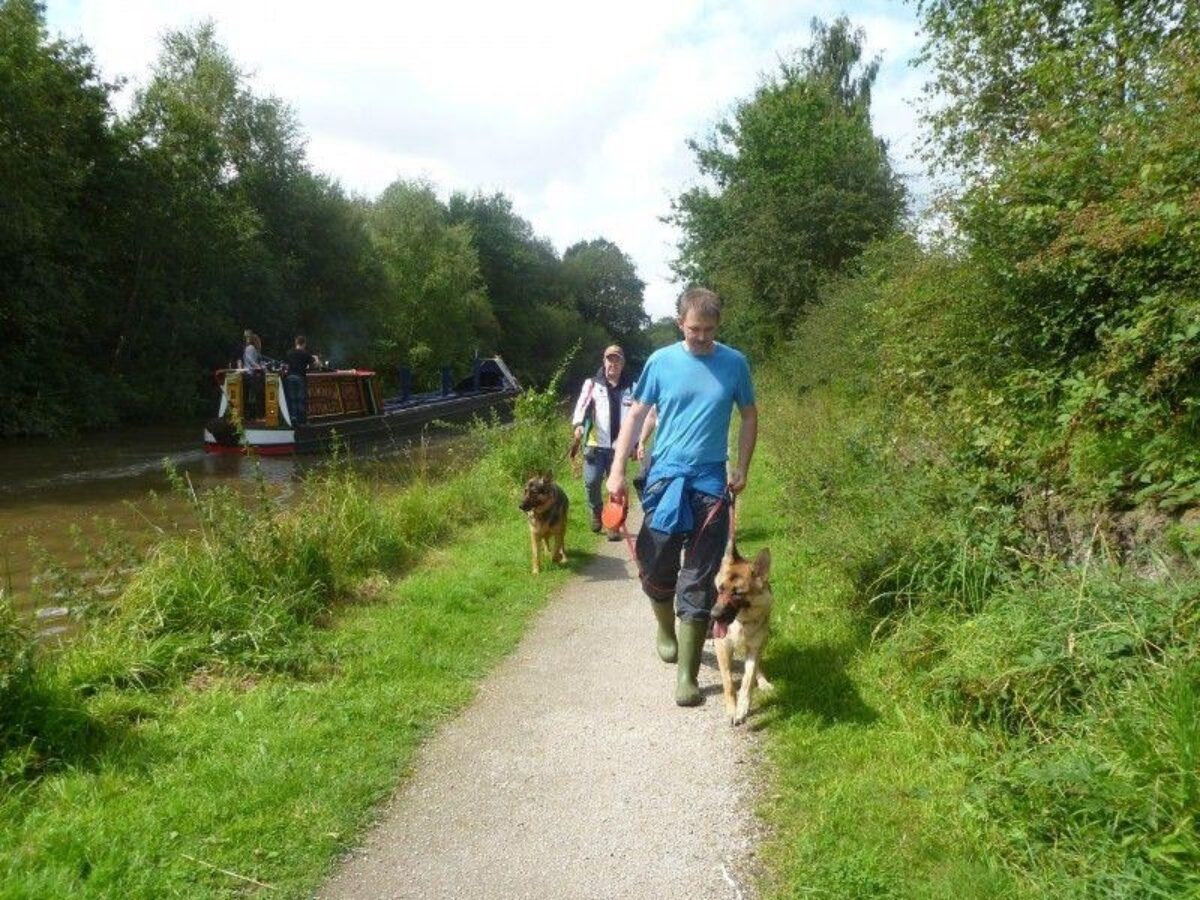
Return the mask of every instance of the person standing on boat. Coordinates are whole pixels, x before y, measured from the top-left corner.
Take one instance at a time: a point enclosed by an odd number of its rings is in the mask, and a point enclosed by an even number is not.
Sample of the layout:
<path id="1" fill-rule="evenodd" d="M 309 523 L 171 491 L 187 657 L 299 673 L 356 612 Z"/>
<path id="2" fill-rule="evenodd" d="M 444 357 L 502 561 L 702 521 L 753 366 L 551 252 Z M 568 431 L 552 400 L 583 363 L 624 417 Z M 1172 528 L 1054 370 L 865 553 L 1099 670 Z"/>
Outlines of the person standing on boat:
<path id="1" fill-rule="evenodd" d="M 243 341 L 244 347 L 242 355 L 242 367 L 248 371 L 254 371 L 262 368 L 262 345 L 261 338 L 248 328 L 243 335 Z"/>
<path id="2" fill-rule="evenodd" d="M 590 515 L 591 530 L 598 533 L 602 527 L 600 515 L 602 505 L 601 485 L 613 462 L 613 447 L 623 420 L 632 402 L 632 381 L 625 371 L 625 357 L 622 347 L 614 344 L 605 349 L 602 364 L 593 377 L 585 380 L 576 404 L 572 419 L 575 440 L 582 444 L 584 456 L 584 480 Z M 620 540 L 619 532 L 609 530 L 608 540 Z"/>
<path id="3" fill-rule="evenodd" d="M 243 335 L 244 347 L 240 366 L 247 372 L 244 377 L 245 393 L 245 413 L 247 418 L 261 418 L 265 413 L 264 403 L 265 379 L 262 360 L 262 342 L 258 335 L 247 328 Z"/>
<path id="4" fill-rule="evenodd" d="M 284 384 L 286 398 L 293 425 L 306 423 L 307 382 L 306 378 L 309 368 L 317 364 L 316 357 L 307 351 L 305 335 L 297 335 L 294 340 L 294 346 L 285 356 L 287 373 Z"/>

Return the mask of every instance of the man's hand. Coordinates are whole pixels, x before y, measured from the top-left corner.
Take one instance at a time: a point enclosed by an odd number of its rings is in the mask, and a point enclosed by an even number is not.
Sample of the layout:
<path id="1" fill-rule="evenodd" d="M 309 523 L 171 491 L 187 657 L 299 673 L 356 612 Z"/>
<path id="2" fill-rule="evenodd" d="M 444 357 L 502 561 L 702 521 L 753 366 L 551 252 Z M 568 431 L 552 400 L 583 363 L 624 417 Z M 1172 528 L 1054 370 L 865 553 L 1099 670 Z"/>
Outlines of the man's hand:
<path id="1" fill-rule="evenodd" d="M 581 440 L 583 432 L 583 425 L 576 425 L 574 428 L 574 437 Z"/>
<path id="2" fill-rule="evenodd" d="M 728 482 L 728 487 L 731 493 L 736 495 L 743 491 L 747 482 L 747 476 L 745 472 L 739 469 L 735 469 L 730 475 Z"/>
<path id="3" fill-rule="evenodd" d="M 619 435 L 615 443 L 613 462 L 606 484 L 610 497 L 619 502 L 627 502 L 627 493 L 625 473 L 627 460 L 635 443 L 635 435 L 639 434 L 649 407 L 635 400 L 622 423 Z"/>
<path id="4" fill-rule="evenodd" d="M 749 405 L 740 409 L 740 420 L 738 443 L 737 467 L 733 471 L 728 480 L 729 489 L 735 496 L 743 490 L 747 482 L 748 471 L 755 447 L 757 435 L 757 409 L 755 405 Z"/>
<path id="5" fill-rule="evenodd" d="M 610 498 L 618 502 L 625 502 L 627 491 L 625 475 L 614 470 L 610 474 L 607 480 L 606 485 Z"/>

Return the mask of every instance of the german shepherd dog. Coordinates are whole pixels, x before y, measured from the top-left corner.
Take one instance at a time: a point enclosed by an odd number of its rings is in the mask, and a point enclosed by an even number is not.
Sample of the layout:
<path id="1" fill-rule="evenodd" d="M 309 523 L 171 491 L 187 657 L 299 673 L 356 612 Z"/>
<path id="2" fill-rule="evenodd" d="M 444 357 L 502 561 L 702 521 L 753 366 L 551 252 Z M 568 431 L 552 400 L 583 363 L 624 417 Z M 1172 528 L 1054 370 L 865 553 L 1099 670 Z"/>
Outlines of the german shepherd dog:
<path id="1" fill-rule="evenodd" d="M 748 716 L 753 688 L 769 691 L 772 687 L 762 670 L 761 655 L 769 633 L 769 618 L 773 600 L 768 579 L 770 564 L 770 551 L 764 548 L 753 561 L 740 557 L 735 546 L 730 545 L 715 580 L 718 596 L 712 612 L 714 645 L 722 680 L 725 708 L 733 725 L 741 725 Z M 746 657 L 739 691 L 735 702 L 732 672 L 734 653 Z"/>
<path id="2" fill-rule="evenodd" d="M 546 472 L 529 478 L 525 484 L 523 498 L 519 506 L 528 515 L 532 554 L 532 573 L 539 574 L 541 567 L 541 550 L 543 543 L 553 562 L 566 563 L 564 543 L 568 514 L 569 500 L 563 489 L 554 482 L 552 473 Z M 551 538 L 555 542 L 552 550 Z"/>

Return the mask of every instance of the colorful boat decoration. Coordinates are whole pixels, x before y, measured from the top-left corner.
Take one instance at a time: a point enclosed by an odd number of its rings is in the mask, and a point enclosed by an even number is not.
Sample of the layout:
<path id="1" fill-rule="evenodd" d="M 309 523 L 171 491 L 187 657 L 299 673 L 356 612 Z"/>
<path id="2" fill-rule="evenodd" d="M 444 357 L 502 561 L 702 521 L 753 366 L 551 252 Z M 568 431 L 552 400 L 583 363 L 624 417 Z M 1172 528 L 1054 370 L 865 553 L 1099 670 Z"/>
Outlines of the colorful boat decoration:
<path id="1" fill-rule="evenodd" d="M 439 391 L 411 394 L 411 374 L 401 368 L 402 393 L 399 397 L 383 398 L 377 372 L 357 369 L 309 372 L 305 377 L 307 408 L 304 422 L 292 421 L 299 416 L 289 409 L 282 372 L 223 369 L 215 373 L 222 392 L 217 416 L 205 424 L 204 435 L 205 450 L 214 453 L 254 452 L 263 455 L 283 455 L 327 450 L 335 439 L 348 443 L 368 442 L 413 434 L 432 421 L 461 421 L 490 410 L 507 407 L 522 388 L 501 358 L 476 358 L 471 376 L 455 384 L 447 367 L 442 370 L 442 387 Z"/>

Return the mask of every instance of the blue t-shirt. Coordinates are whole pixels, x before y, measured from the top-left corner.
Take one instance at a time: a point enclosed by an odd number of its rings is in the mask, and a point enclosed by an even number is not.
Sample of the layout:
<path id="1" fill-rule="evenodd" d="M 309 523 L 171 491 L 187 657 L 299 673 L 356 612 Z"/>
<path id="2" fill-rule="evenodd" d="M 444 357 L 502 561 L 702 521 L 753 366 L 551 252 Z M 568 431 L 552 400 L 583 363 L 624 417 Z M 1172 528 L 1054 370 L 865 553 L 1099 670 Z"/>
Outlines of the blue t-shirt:
<path id="1" fill-rule="evenodd" d="M 728 458 L 728 435 L 733 405 L 743 408 L 756 403 L 748 362 L 741 352 L 718 342 L 710 355 L 699 356 L 691 354 L 682 341 L 656 351 L 651 355 L 634 390 L 634 398 L 644 404 L 657 406 L 658 421 L 654 449 L 655 466 L 661 461 L 692 467 L 726 462 Z"/>

